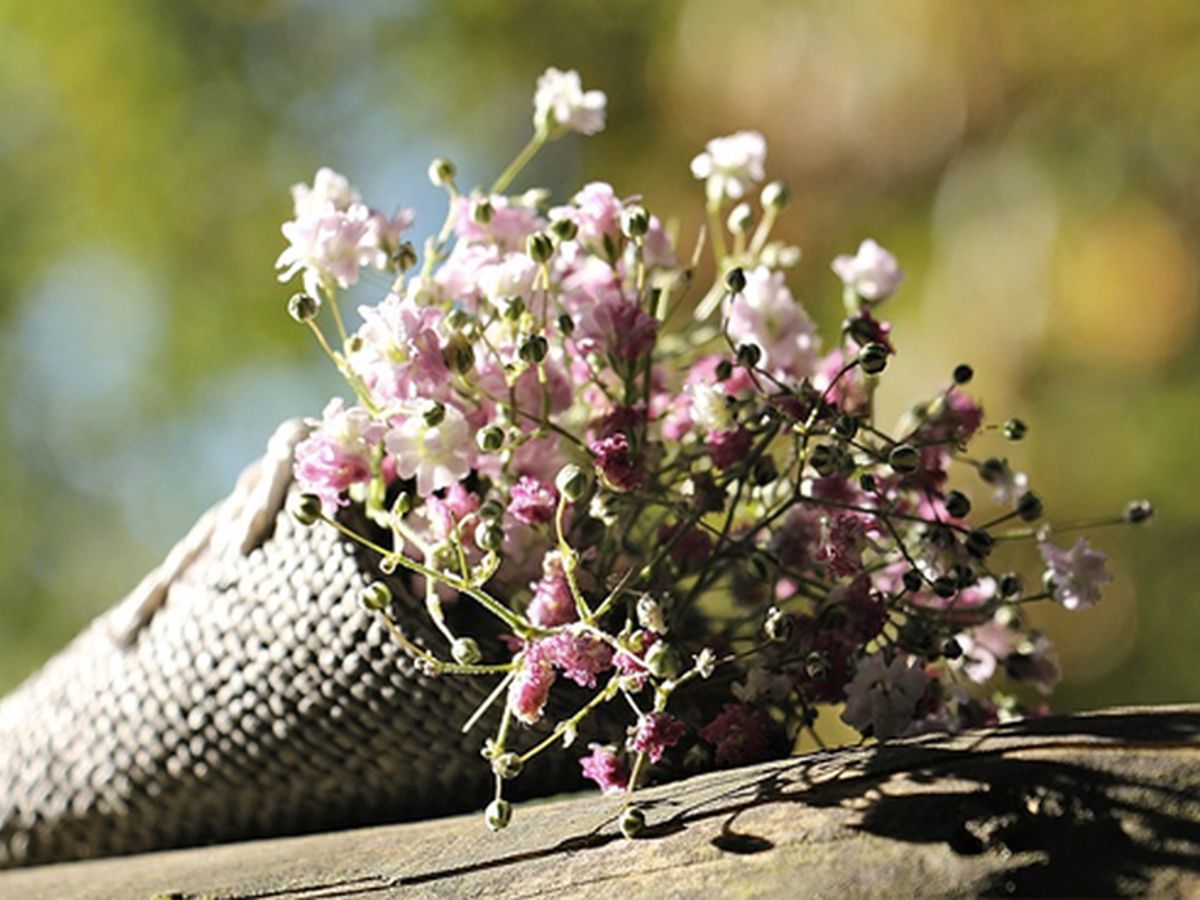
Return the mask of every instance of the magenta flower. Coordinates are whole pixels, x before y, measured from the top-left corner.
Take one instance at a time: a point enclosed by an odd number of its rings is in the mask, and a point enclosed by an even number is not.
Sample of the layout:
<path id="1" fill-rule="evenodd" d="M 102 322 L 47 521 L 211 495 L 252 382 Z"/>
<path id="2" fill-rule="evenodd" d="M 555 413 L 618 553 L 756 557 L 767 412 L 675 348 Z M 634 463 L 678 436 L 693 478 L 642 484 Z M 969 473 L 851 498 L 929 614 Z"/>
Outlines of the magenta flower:
<path id="1" fill-rule="evenodd" d="M 478 511 L 480 504 L 479 497 L 470 492 L 460 483 L 456 483 L 447 488 L 443 497 L 432 495 L 427 498 L 426 505 L 429 518 L 436 534 L 443 538 L 449 536 L 456 526 L 469 516 Z"/>
<path id="2" fill-rule="evenodd" d="M 770 748 L 772 733 L 772 721 L 763 707 L 742 703 L 724 705 L 722 712 L 700 730 L 700 736 L 707 742 L 715 747 L 715 758 L 718 765 L 740 765 L 758 761 L 765 757 Z"/>
<path id="3" fill-rule="evenodd" d="M 629 439 L 622 433 L 616 433 L 600 440 L 592 442 L 589 447 L 594 456 L 595 465 L 607 483 L 617 491 L 628 491 L 637 487 L 642 483 L 643 473 L 639 462 L 631 456 Z"/>
<path id="4" fill-rule="evenodd" d="M 825 563 L 830 573 L 836 577 L 850 577 L 861 571 L 863 566 L 862 555 L 867 546 L 866 528 L 862 517 L 852 514 L 837 513 L 828 518 L 825 539 L 817 554 L 817 560 Z"/>
<path id="5" fill-rule="evenodd" d="M 556 678 L 556 673 L 550 661 L 544 642 L 536 642 L 527 646 L 524 652 L 521 665 L 509 689 L 509 703 L 514 715 L 521 721 L 529 725 L 536 724 L 541 718 L 551 688 Z"/>
<path id="6" fill-rule="evenodd" d="M 582 687 L 595 688 L 597 675 L 613 667 L 613 652 L 608 644 L 589 634 L 565 631 L 537 642 L 547 659 L 567 677 Z"/>
<path id="7" fill-rule="evenodd" d="M 326 405 L 322 420 L 310 423 L 316 426 L 310 436 L 296 446 L 294 453 L 296 479 L 302 490 L 320 496 L 326 515 L 331 515 L 349 502 L 341 495 L 351 485 L 368 481 L 372 474 L 370 460 L 383 435 L 383 426 L 372 421 L 368 412 L 359 406 L 346 408 L 341 398 L 335 398 Z"/>
<path id="8" fill-rule="evenodd" d="M 606 297 L 586 311 L 576 333 L 576 341 L 582 352 L 610 355 L 622 360 L 635 360 L 651 350 L 657 341 L 658 320 L 649 314 L 637 304 L 617 297 Z"/>
<path id="9" fill-rule="evenodd" d="M 750 451 L 752 444 L 752 436 L 749 431 L 740 427 L 712 432 L 708 435 L 706 443 L 713 463 L 718 469 L 725 470 L 738 463 L 745 460 Z"/>
<path id="10" fill-rule="evenodd" d="M 507 513 L 523 524 L 533 526 L 548 523 L 553 519 L 558 498 L 558 492 L 554 487 L 529 476 L 522 476 L 512 489 Z"/>
<path id="11" fill-rule="evenodd" d="M 527 616 L 532 623 L 540 627 L 551 628 L 577 620 L 578 615 L 575 602 L 562 567 L 561 556 L 556 552 L 547 553 L 543 561 L 543 576 L 533 584 L 534 595 L 527 609 Z"/>
<path id="12" fill-rule="evenodd" d="M 667 713 L 657 712 L 640 716 L 636 725 L 631 728 L 628 743 L 629 750 L 640 753 L 645 752 L 654 764 L 661 759 L 666 750 L 678 744 L 688 730 L 683 723 Z"/>
<path id="13" fill-rule="evenodd" d="M 615 750 L 610 746 L 593 743 L 588 745 L 591 753 L 579 760 L 584 777 L 593 780 L 604 793 L 618 793 L 627 789 L 629 775 L 623 762 Z"/>

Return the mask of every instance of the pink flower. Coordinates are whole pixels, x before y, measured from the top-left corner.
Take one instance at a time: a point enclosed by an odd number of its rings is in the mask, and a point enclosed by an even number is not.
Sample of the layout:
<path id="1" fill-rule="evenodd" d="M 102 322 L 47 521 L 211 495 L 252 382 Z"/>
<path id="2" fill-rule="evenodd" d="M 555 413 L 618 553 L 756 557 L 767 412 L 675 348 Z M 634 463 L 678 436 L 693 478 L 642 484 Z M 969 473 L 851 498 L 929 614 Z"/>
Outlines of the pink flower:
<path id="1" fill-rule="evenodd" d="M 690 527 L 677 541 L 669 553 L 670 557 L 682 570 L 687 571 L 700 566 L 708 557 L 712 549 L 712 540 L 707 533 L 695 527 Z M 658 535 L 659 544 L 665 544 L 671 542 L 679 531 L 680 523 L 661 525 Z"/>
<path id="2" fill-rule="evenodd" d="M 334 398 L 325 407 L 322 420 L 314 423 L 315 429 L 310 436 L 295 447 L 295 477 L 303 491 L 313 493 L 320 497 L 326 515 L 332 515 L 339 506 L 348 505 L 342 494 L 351 485 L 369 480 L 372 474 L 370 460 L 382 437 L 383 426 L 373 421 L 366 410 L 357 406 L 346 408 L 341 398 Z"/>
<path id="3" fill-rule="evenodd" d="M 628 492 L 641 484 L 643 476 L 639 462 L 632 457 L 628 438 L 620 432 L 591 443 L 589 448 L 594 455 L 595 464 L 607 483 L 616 490 Z"/>
<path id="4" fill-rule="evenodd" d="M 393 419 L 393 426 L 384 439 L 388 450 L 395 459 L 396 471 L 402 479 L 416 478 L 418 496 L 426 498 L 436 491 L 454 484 L 468 475 L 475 454 L 469 426 L 462 412 L 452 405 L 441 406 L 442 414 L 440 420 L 432 414 L 439 404 L 426 401 L 407 404 L 401 413 Z"/>
<path id="5" fill-rule="evenodd" d="M 741 461 L 745 460 L 752 446 L 752 436 L 747 430 L 741 427 L 711 432 L 708 436 L 706 443 L 713 463 L 718 469 L 725 470 Z"/>
<path id="6" fill-rule="evenodd" d="M 617 753 L 612 747 L 593 743 L 588 745 L 592 753 L 580 759 L 583 776 L 593 780 L 604 793 L 618 793 L 624 791 L 628 785 L 629 774 Z"/>
<path id="7" fill-rule="evenodd" d="M 346 289 L 357 282 L 364 257 L 372 253 L 374 248 L 370 235 L 370 210 L 362 204 L 356 204 L 347 211 L 329 210 L 320 215 L 287 222 L 280 228 L 289 245 L 276 260 L 276 268 L 283 270 L 279 276 L 281 282 L 287 282 L 299 272 L 303 272 L 304 289 L 317 297 L 322 287 L 336 285 Z"/>
<path id="8" fill-rule="evenodd" d="M 649 673 L 645 666 L 631 653 L 620 649 L 613 658 L 614 667 L 627 678 L 631 690 L 639 692 L 644 685 Z M 643 658 L 646 653 L 659 639 L 655 632 L 647 630 L 641 630 L 632 636 L 630 643 Z"/>
<path id="9" fill-rule="evenodd" d="M 555 208 L 551 213 L 552 218 L 567 218 L 578 227 L 576 240 L 604 258 L 615 258 L 623 242 L 623 237 L 620 230 L 620 218 L 624 204 L 617 196 L 611 185 L 603 182 L 593 182 L 586 185 L 572 198 L 573 206 Z"/>
<path id="10" fill-rule="evenodd" d="M 522 476 L 512 489 L 507 510 L 508 514 L 521 523 L 532 526 L 548 523 L 553 519 L 558 498 L 558 492 L 554 487 L 529 476 Z"/>
<path id="11" fill-rule="evenodd" d="M 536 646 L 541 647 L 545 657 L 567 677 L 582 687 L 595 688 L 597 675 L 613 667 L 613 653 L 608 644 L 589 634 L 565 631 L 539 641 Z"/>
<path id="12" fill-rule="evenodd" d="M 576 332 L 576 343 L 583 352 L 611 356 L 625 360 L 635 360 L 651 350 L 657 340 L 658 320 L 643 310 L 638 304 L 615 297 L 606 297 L 585 312 Z"/>
<path id="13" fill-rule="evenodd" d="M 358 347 L 349 356 L 350 366 L 378 399 L 387 402 L 437 396 L 450 379 L 450 372 L 446 364 L 440 334 L 443 313 L 437 308 L 419 305 L 411 299 L 390 294 L 376 306 L 363 306 L 358 309 L 364 321 L 356 334 Z"/>
<path id="14" fill-rule="evenodd" d="M 639 753 L 646 753 L 652 763 L 658 762 L 666 750 L 678 744 L 688 730 L 683 723 L 667 713 L 656 712 L 640 716 L 637 723 L 630 730 L 630 735 L 627 743 L 630 750 Z"/>
<path id="15" fill-rule="evenodd" d="M 443 498 L 431 494 L 425 502 L 430 521 L 436 534 L 443 538 L 447 537 L 457 525 L 470 515 L 478 511 L 480 505 L 479 498 L 468 490 L 460 483 L 455 483 L 446 490 Z"/>
<path id="16" fill-rule="evenodd" d="M 900 269 L 894 256 L 872 239 L 863 240 L 855 256 L 840 255 L 833 262 L 831 267 L 844 284 L 864 300 L 871 302 L 882 301 L 894 293 L 905 276 Z"/>
<path id="17" fill-rule="evenodd" d="M 556 678 L 556 674 L 543 641 L 526 646 L 521 664 L 509 689 L 509 703 L 514 715 L 521 721 L 531 726 L 540 720 L 551 688 Z"/>
<path id="18" fill-rule="evenodd" d="M 543 227 L 544 223 L 531 207 L 520 205 L 506 196 L 493 195 L 489 198 L 493 211 L 492 219 L 486 224 L 475 222 L 471 215 L 471 198 L 461 197 L 455 201 L 455 234 L 465 242 L 476 244 L 491 244 L 505 252 L 523 252 L 526 238 Z"/>
<path id="19" fill-rule="evenodd" d="M 726 328 L 735 345 L 749 343 L 758 346 L 763 353 L 759 366 L 778 377 L 789 377 L 797 381 L 813 375 L 817 364 L 820 341 L 813 323 L 786 285 L 783 272 L 773 272 L 764 266 L 746 272 L 746 288 L 726 302 L 727 319 Z"/>
<path id="20" fill-rule="evenodd" d="M 855 575 L 862 570 L 862 555 L 867 545 L 865 523 L 861 517 L 853 514 L 838 513 L 828 517 L 825 538 L 817 555 L 817 560 L 825 563 L 831 575 L 835 577 L 846 577 Z"/>
<path id="21" fill-rule="evenodd" d="M 700 730 L 700 736 L 716 748 L 715 758 L 718 765 L 740 765 L 758 761 L 766 756 L 770 748 L 773 728 L 770 717 L 762 707 L 740 703 L 724 705 L 721 713 Z"/>
<path id="22" fill-rule="evenodd" d="M 543 573 L 541 578 L 533 584 L 534 595 L 527 610 L 527 615 L 531 622 L 539 627 L 550 628 L 577 620 L 578 615 L 575 602 L 562 567 L 561 556 L 556 552 L 546 553 L 543 562 Z"/>
<path id="23" fill-rule="evenodd" d="M 1094 605 L 1100 598 L 1100 585 L 1112 581 L 1112 576 L 1105 568 L 1106 555 L 1091 546 L 1087 540 L 1081 537 L 1067 550 L 1049 544 L 1044 533 L 1039 538 L 1038 544 L 1041 555 L 1047 566 L 1047 576 L 1051 579 L 1054 598 L 1070 611 Z"/>

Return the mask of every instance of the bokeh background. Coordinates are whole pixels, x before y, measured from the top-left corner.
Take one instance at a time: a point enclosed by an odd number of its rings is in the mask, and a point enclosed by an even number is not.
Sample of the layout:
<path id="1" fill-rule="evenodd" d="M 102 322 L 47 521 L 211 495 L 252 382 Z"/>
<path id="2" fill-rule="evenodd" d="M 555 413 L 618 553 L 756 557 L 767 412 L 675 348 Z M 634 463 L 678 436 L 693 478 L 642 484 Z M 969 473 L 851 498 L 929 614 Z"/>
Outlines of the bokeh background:
<path id="1" fill-rule="evenodd" d="M 584 179 L 605 178 L 661 213 L 677 213 L 690 240 L 703 196 L 686 165 L 709 137 L 749 127 L 768 135 L 770 174 L 790 180 L 795 199 L 781 230 L 806 252 L 791 284 L 816 317 L 835 329 L 841 300 L 827 260 L 872 235 L 899 254 L 909 278 L 890 308 L 902 350 L 885 383 L 884 401 L 898 414 L 907 400 L 942 385 L 956 362 L 974 363 L 977 391 L 996 420 L 1020 413 L 1032 428 L 1027 442 L 1005 449 L 1061 519 L 1118 512 L 1132 496 L 1153 497 L 1160 514 L 1153 528 L 1096 533 L 1118 576 L 1100 607 L 1072 617 L 1051 608 L 1039 620 L 1060 645 L 1067 677 L 1056 703 L 1066 709 L 1104 704 L 1197 699 L 1200 560 L 1200 361 L 1197 354 L 1200 257 L 1200 5 L 1191 0 L 977 1 L 575 0 L 571 3 L 233 0 L 0 0 L 0 691 L 12 686 L 133 585 L 231 484 L 283 417 L 316 413 L 337 384 L 308 339 L 283 313 L 289 289 L 273 279 L 290 186 L 326 163 L 350 175 L 374 205 L 415 207 L 420 238 L 441 223 L 441 199 L 423 174 L 434 154 L 454 158 L 466 184 L 488 182 L 527 138 L 533 80 L 546 65 L 575 68 L 610 97 L 610 128 L 598 138 L 555 143 L 522 184 L 545 183 L 563 197 Z"/>

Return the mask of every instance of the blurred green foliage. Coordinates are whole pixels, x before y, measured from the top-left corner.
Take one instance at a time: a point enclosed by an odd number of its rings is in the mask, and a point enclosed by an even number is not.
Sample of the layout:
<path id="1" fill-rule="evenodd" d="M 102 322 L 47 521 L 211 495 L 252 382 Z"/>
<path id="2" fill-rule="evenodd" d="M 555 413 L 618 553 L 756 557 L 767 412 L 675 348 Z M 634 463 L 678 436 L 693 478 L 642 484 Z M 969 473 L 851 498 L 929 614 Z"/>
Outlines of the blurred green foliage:
<path id="1" fill-rule="evenodd" d="M 610 128 L 599 138 L 556 143 L 528 175 L 564 194 L 585 178 L 605 178 L 695 234 L 701 197 L 686 164 L 710 136 L 753 127 L 768 135 L 771 174 L 789 179 L 795 199 L 783 229 L 806 253 L 792 286 L 827 327 L 837 325 L 838 291 L 826 261 L 870 234 L 899 253 L 910 277 L 890 308 L 901 350 L 881 398 L 896 415 L 965 359 L 979 372 L 975 386 L 997 421 L 1019 412 L 1032 426 L 1029 440 L 1007 450 L 1062 519 L 1116 511 L 1130 496 L 1151 495 L 1162 513 L 1152 529 L 1097 534 L 1119 577 L 1100 607 L 1071 618 L 1051 609 L 1041 619 L 1061 647 L 1066 675 L 1059 706 L 1195 699 L 1200 523 L 1192 468 L 1200 450 L 1200 366 L 1196 358 L 1200 268 L 1200 6 L 1189 0 L 1069 3 L 921 0 L 912 3 L 683 0 L 470 3 L 129 0 L 0 0 L 0 459 L 0 689 L 11 686 L 140 578 L 257 453 L 282 417 L 317 412 L 337 383 L 282 309 L 288 290 L 273 279 L 290 186 L 326 163 L 349 174 L 373 202 L 415 206 L 425 232 L 440 222 L 439 195 L 424 181 L 425 162 L 438 153 L 455 158 L 466 182 L 489 180 L 526 138 L 533 81 L 546 65 L 575 68 L 610 97 Z"/>

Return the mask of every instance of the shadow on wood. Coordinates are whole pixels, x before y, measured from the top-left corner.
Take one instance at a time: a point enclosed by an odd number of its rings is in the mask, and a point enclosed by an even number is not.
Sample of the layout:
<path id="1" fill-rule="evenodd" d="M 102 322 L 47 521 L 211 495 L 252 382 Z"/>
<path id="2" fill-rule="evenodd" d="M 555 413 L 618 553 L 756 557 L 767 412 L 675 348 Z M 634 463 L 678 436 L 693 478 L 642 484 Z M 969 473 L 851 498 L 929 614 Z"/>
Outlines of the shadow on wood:
<path id="1" fill-rule="evenodd" d="M 828 752 L 707 775 L 644 792 L 649 825 L 641 839 L 627 843 L 616 832 L 620 802 L 590 794 L 521 808 L 509 830 L 491 836 L 478 816 L 38 868 L 0 875 L 0 896 L 42 897 L 177 896 L 304 898 L 412 896 L 586 896 L 601 891 L 632 896 L 764 896 L 1055 895 L 1111 896 L 1116 894 L 1195 895 L 1200 889 L 1200 706 L 1115 711 L 1026 722 L 952 737 L 931 736 L 880 746 Z"/>

